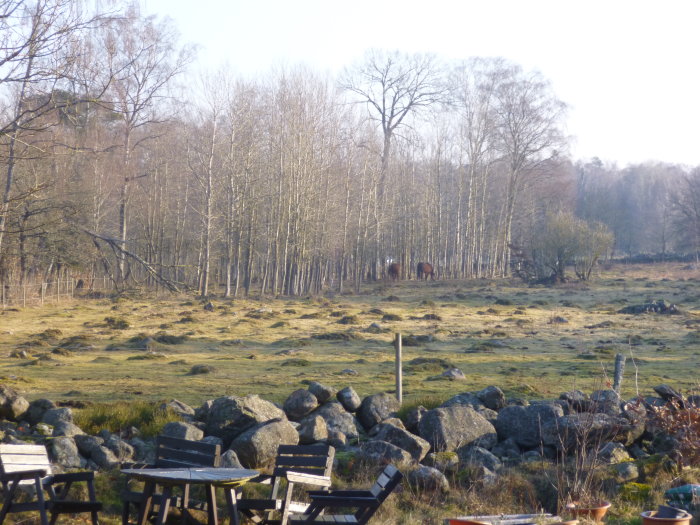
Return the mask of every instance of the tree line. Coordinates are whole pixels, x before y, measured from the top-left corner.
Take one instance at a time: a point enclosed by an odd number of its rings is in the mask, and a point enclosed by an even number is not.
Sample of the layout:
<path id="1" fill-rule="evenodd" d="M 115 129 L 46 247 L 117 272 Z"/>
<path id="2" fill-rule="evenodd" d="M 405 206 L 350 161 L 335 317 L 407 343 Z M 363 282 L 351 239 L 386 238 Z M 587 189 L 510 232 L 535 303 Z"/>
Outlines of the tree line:
<path id="1" fill-rule="evenodd" d="M 6 0 L 0 3 L 0 181 L 0 282 L 5 285 L 47 281 L 70 273 L 87 281 L 107 275 L 116 288 L 140 285 L 171 290 L 195 289 L 202 295 L 297 294 L 358 289 L 364 280 L 381 278 L 389 261 L 400 263 L 408 278 L 417 261 L 430 261 L 443 279 L 509 276 L 524 254 L 544 253 L 539 232 L 554 231 L 550 219 L 563 216 L 595 231 L 614 233 L 614 253 L 697 252 L 700 235 L 700 170 L 660 163 L 619 168 L 594 160 L 573 162 L 567 154 L 566 107 L 542 75 L 501 58 L 472 58 L 448 63 L 432 55 L 372 50 L 333 79 L 301 66 L 284 67 L 252 80 L 223 69 L 193 76 L 187 70 L 196 60 L 195 49 L 181 44 L 170 21 L 141 15 L 135 5 L 110 4 L 108 13 L 71 0 Z M 581 225 L 560 231 L 581 233 Z"/>

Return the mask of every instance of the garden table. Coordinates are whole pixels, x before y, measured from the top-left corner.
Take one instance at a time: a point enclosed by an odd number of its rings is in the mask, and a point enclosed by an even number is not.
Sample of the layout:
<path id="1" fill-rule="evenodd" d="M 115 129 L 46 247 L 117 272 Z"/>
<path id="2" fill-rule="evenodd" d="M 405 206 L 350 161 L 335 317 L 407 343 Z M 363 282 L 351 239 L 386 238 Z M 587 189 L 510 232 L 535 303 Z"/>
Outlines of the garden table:
<path id="1" fill-rule="evenodd" d="M 257 470 L 230 468 L 157 468 L 153 469 L 121 469 L 122 473 L 128 476 L 144 482 L 144 500 L 139 511 L 137 525 L 146 525 L 147 519 L 153 503 L 153 495 L 157 485 L 162 485 L 163 493 L 156 525 L 161 525 L 165 523 L 169 511 L 172 488 L 186 483 L 192 485 L 202 485 L 206 491 L 208 521 L 208 525 L 218 525 L 217 507 L 215 497 L 215 489 L 220 488 L 224 489 L 231 525 L 240 525 L 237 506 L 237 498 L 235 489 L 260 474 Z"/>

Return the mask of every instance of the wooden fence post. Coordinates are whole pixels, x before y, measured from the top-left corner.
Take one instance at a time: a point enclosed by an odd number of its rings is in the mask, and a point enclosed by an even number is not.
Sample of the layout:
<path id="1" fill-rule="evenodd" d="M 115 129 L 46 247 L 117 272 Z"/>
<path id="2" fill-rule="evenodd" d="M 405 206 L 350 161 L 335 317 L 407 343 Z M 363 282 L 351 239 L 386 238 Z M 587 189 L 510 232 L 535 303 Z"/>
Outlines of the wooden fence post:
<path id="1" fill-rule="evenodd" d="M 395 348 L 395 359 L 396 373 L 395 371 L 396 379 L 396 396 L 400 404 L 402 403 L 402 396 L 403 398 L 402 389 L 402 339 L 400 333 L 396 333 L 396 336 L 394 344 Z"/>
<path id="2" fill-rule="evenodd" d="M 624 372 L 626 358 L 622 353 L 616 354 L 614 375 L 613 386 L 613 390 L 619 395 Z"/>

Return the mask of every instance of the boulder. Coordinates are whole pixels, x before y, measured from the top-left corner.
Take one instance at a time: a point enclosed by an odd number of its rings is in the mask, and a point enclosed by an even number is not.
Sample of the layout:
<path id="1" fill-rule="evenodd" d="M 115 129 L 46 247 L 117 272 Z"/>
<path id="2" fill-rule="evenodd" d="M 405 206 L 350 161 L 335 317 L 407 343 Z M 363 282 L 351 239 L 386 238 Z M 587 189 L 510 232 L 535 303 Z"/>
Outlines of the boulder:
<path id="1" fill-rule="evenodd" d="M 388 423 L 381 423 L 373 427 L 377 430 L 372 439 L 390 443 L 408 452 L 416 461 L 420 462 L 430 450 L 430 445 L 425 439 L 413 434 L 402 428 Z"/>
<path id="2" fill-rule="evenodd" d="M 237 455 L 233 450 L 226 450 L 221 456 L 221 468 L 243 468 Z"/>
<path id="3" fill-rule="evenodd" d="M 327 386 L 315 381 L 311 381 L 308 385 L 308 391 L 312 393 L 316 397 L 319 404 L 323 404 L 336 395 L 336 390 L 332 387 Z"/>
<path id="4" fill-rule="evenodd" d="M 54 462 L 58 463 L 62 467 L 67 469 L 74 468 L 80 468 L 83 466 L 76 443 L 71 437 L 63 436 L 59 436 L 49 441 L 48 449 L 50 456 Z"/>
<path id="5" fill-rule="evenodd" d="M 94 450 L 98 449 L 100 446 L 104 445 L 104 439 L 99 437 L 83 434 L 81 435 L 77 435 L 73 438 L 76 445 L 80 454 L 85 457 L 90 458 Z"/>
<path id="6" fill-rule="evenodd" d="M 608 442 L 601 447 L 597 454 L 597 459 L 601 462 L 607 464 L 612 464 L 621 463 L 629 460 L 632 458 L 623 444 L 614 442 Z"/>
<path id="7" fill-rule="evenodd" d="M 494 426 L 472 408 L 467 406 L 452 406 L 429 410 L 423 417 L 419 425 L 419 435 L 429 443 L 434 451 L 453 451 L 463 446 L 472 444 L 490 448 L 497 443 L 497 435 Z"/>
<path id="8" fill-rule="evenodd" d="M 443 472 L 457 472 L 459 465 L 459 458 L 456 452 L 430 452 L 423 460 L 423 464 L 433 467 Z"/>
<path id="9" fill-rule="evenodd" d="M 164 425 L 161 431 L 162 435 L 175 438 L 191 440 L 192 441 L 200 441 L 204 436 L 204 432 L 196 426 L 190 423 L 178 421 L 172 421 L 174 422 L 169 422 Z"/>
<path id="10" fill-rule="evenodd" d="M 111 469 L 117 467 L 120 462 L 119 458 L 110 449 L 105 446 L 99 446 L 91 452 L 89 459 L 93 461 L 97 466 L 103 469 Z"/>
<path id="11" fill-rule="evenodd" d="M 283 406 L 283 409 L 289 419 L 293 421 L 299 421 L 318 407 L 319 403 L 317 397 L 311 392 L 309 390 L 299 389 L 292 393 L 286 400 Z"/>
<path id="12" fill-rule="evenodd" d="M 461 467 L 486 467 L 489 471 L 496 472 L 502 467 L 502 463 L 499 458 L 489 451 L 479 446 L 468 446 L 457 449 L 457 455 L 458 455 Z"/>
<path id="13" fill-rule="evenodd" d="M 134 448 L 117 434 L 114 434 L 107 439 L 103 445 L 112 451 L 118 460 L 124 462 L 132 460 L 134 455 Z"/>
<path id="14" fill-rule="evenodd" d="M 207 413 L 205 433 L 220 437 L 227 446 L 238 436 L 250 429 L 270 420 L 281 419 L 286 419 L 286 416 L 282 410 L 272 403 L 263 399 L 256 395 L 248 395 L 244 397 L 227 396 L 215 399 L 208 409 Z"/>
<path id="15" fill-rule="evenodd" d="M 350 412 L 356 412 L 360 408 L 361 404 L 361 399 L 352 387 L 348 386 L 339 391 L 336 395 L 337 400 L 340 402 L 344 409 Z"/>
<path id="16" fill-rule="evenodd" d="M 46 399 L 38 399 L 30 402 L 26 412 L 23 416 L 24 419 L 32 425 L 35 425 L 42 422 L 44 414 L 48 410 L 57 408 L 57 405 L 53 401 Z"/>
<path id="17" fill-rule="evenodd" d="M 173 399 L 168 402 L 161 404 L 159 408 L 162 410 L 170 410 L 184 419 L 187 420 L 194 418 L 195 414 L 195 410 L 188 405 L 176 399 Z"/>
<path id="18" fill-rule="evenodd" d="M 397 398 L 393 394 L 385 393 L 378 393 L 366 397 L 362 402 L 358 412 L 358 418 L 361 424 L 368 430 L 377 424 L 390 417 L 394 417 L 399 409 L 401 405 Z"/>
<path id="19" fill-rule="evenodd" d="M 484 408 L 485 406 L 479 397 L 474 394 L 470 392 L 465 392 L 456 395 L 446 401 L 440 405 L 440 407 L 463 406 L 468 406 L 473 408 L 476 410 Z"/>
<path id="20" fill-rule="evenodd" d="M 611 415 L 617 415 L 621 413 L 620 401 L 620 397 L 618 393 L 611 389 L 607 389 L 601 390 L 594 391 L 591 395 L 592 408 L 594 412 L 605 413 Z"/>
<path id="21" fill-rule="evenodd" d="M 545 444 L 555 444 L 546 440 L 554 440 L 556 436 L 556 425 L 558 418 L 563 415 L 563 408 L 558 403 L 539 403 L 526 406 L 511 405 L 505 407 L 499 411 L 495 426 L 498 433 L 498 437 L 502 440 L 513 438 L 518 445 L 523 448 L 533 448 Z"/>
<path id="22" fill-rule="evenodd" d="M 304 419 L 297 430 L 299 435 L 299 443 L 304 444 L 310 444 L 326 440 L 328 437 L 328 428 L 325 420 L 320 416 L 316 415 L 305 419 Z"/>
<path id="23" fill-rule="evenodd" d="M 563 416 L 558 420 L 554 434 L 549 443 L 559 448 L 563 447 L 568 450 L 583 446 L 590 447 L 609 441 L 619 442 L 625 445 L 630 445 L 644 433 L 644 426 L 637 422 L 632 422 L 623 416 L 615 416 L 604 413 L 582 413 Z"/>
<path id="24" fill-rule="evenodd" d="M 420 405 L 415 408 L 411 409 L 406 416 L 406 423 L 405 425 L 407 429 L 412 432 L 418 432 L 419 423 L 423 416 L 428 410 L 424 406 Z"/>
<path id="25" fill-rule="evenodd" d="M 358 422 L 354 416 L 346 411 L 340 403 L 336 402 L 330 402 L 323 405 L 308 417 L 321 416 L 325 421 L 328 429 L 329 435 L 333 432 L 341 432 L 349 439 L 354 439 L 359 437 L 359 433 Z M 303 425 L 305 420 L 302 420 Z"/>
<path id="26" fill-rule="evenodd" d="M 482 402 L 485 407 L 491 410 L 497 411 L 506 406 L 506 399 L 505 395 L 501 389 L 495 386 L 489 386 L 476 393 L 476 397 Z"/>
<path id="27" fill-rule="evenodd" d="M 432 491 L 449 492 L 450 488 L 449 482 L 443 473 L 438 469 L 428 466 L 421 465 L 416 469 L 408 472 L 407 478 L 410 483 L 422 490 Z"/>
<path id="28" fill-rule="evenodd" d="M 365 443 L 361 446 L 356 456 L 359 461 L 374 465 L 394 464 L 399 469 L 413 466 L 415 462 L 411 455 L 406 451 L 396 446 L 386 442 L 377 440 L 373 440 Z"/>
<path id="29" fill-rule="evenodd" d="M 274 463 L 279 445 L 285 444 L 290 445 L 298 444 L 299 437 L 295 427 L 291 425 L 289 421 L 285 418 L 262 423 L 249 429 L 237 436 L 231 444 L 230 449 L 234 451 L 242 464 L 245 468 L 260 469 L 271 467 Z"/>
<path id="30" fill-rule="evenodd" d="M 62 436 L 73 437 L 78 435 L 85 434 L 83 430 L 73 423 L 65 421 L 59 421 L 53 428 L 52 437 Z"/>
<path id="31" fill-rule="evenodd" d="M 15 421 L 20 421 L 29 408 L 29 402 L 13 389 L 4 385 L 0 385 L 0 418 Z"/>
<path id="32" fill-rule="evenodd" d="M 60 422 L 64 422 L 73 423 L 73 417 L 72 410 L 68 407 L 63 407 L 59 408 L 55 408 L 46 410 L 42 418 L 42 422 L 46 423 L 50 425 L 55 426 Z"/>

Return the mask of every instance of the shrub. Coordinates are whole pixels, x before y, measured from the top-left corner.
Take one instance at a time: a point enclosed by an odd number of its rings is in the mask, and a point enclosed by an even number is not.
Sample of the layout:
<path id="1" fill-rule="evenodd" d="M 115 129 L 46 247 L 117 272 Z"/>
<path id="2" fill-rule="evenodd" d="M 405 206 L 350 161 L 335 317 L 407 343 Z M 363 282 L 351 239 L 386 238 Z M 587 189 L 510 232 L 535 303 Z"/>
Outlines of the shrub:
<path id="1" fill-rule="evenodd" d="M 700 407 L 694 406 L 682 406 L 678 401 L 672 401 L 661 407 L 653 407 L 655 425 L 677 441 L 678 445 L 676 449 L 679 466 L 700 466 Z"/>

